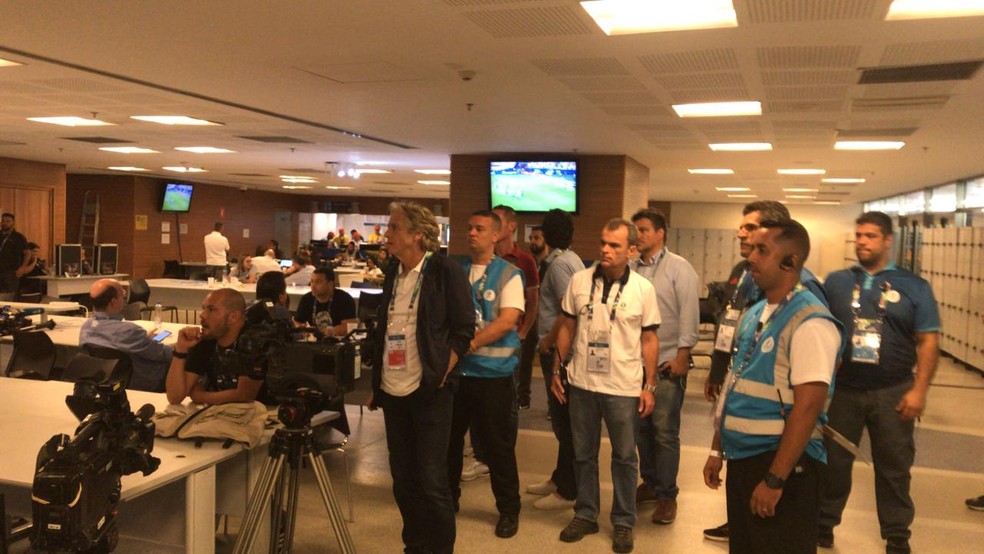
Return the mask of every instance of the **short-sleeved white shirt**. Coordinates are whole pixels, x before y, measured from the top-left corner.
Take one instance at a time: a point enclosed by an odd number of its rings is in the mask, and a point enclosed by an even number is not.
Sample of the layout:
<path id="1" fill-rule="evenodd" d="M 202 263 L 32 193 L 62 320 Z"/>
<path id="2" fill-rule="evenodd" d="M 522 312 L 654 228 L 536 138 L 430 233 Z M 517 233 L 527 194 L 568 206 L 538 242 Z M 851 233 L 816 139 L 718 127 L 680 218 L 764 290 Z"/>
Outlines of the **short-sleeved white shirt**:
<path id="1" fill-rule="evenodd" d="M 417 328 L 417 315 L 420 303 L 426 300 L 418 293 L 411 312 L 409 305 L 418 278 L 422 278 L 421 273 L 426 256 L 405 276 L 400 275 L 396 284 L 391 305 L 383 308 L 388 310 L 388 328 L 384 330 L 387 337 L 384 341 L 384 350 L 390 334 L 401 334 L 405 336 L 406 354 L 406 369 L 391 370 L 385 349 L 383 353 L 383 371 L 381 377 L 381 389 L 388 394 L 399 397 L 407 396 L 419 388 L 422 377 L 422 369 L 416 336 Z"/>
<path id="2" fill-rule="evenodd" d="M 816 317 L 799 324 L 793 335 L 790 350 L 790 385 L 794 386 L 812 382 L 822 382 L 829 385 L 832 380 L 841 343 L 840 331 L 832 320 Z M 759 321 L 765 322 L 778 306 L 778 304 L 767 304 Z"/>
<path id="3" fill-rule="evenodd" d="M 525 294 L 521 274 L 517 273 L 503 287 L 499 301 L 499 309 L 510 308 L 515 308 L 525 313 Z M 469 281 L 473 286 L 484 274 L 488 265 L 472 265 L 469 271 Z"/>
<path id="4" fill-rule="evenodd" d="M 218 231 L 215 231 L 205 236 L 203 241 L 205 250 L 206 261 L 206 265 L 211 265 L 216 266 L 225 265 L 227 262 L 226 252 L 230 249 L 230 245 L 227 239 Z"/>
<path id="5" fill-rule="evenodd" d="M 595 267 L 577 272 L 573 275 L 562 303 L 563 313 L 577 316 L 577 322 L 573 345 L 574 357 L 568 368 L 568 377 L 571 385 L 585 390 L 618 396 L 639 397 L 643 382 L 644 372 L 641 337 L 643 328 L 649 328 L 660 325 L 660 316 L 656 292 L 651 282 L 638 274 L 627 269 L 628 277 L 623 288 L 620 280 L 613 283 L 605 304 L 601 303 L 604 283 L 601 276 L 594 277 Z M 588 344 L 592 328 L 597 328 L 609 327 L 610 368 L 608 373 L 588 372 Z M 595 285 L 593 316 L 589 316 L 588 306 L 591 295 L 592 281 Z M 615 321 L 609 320 L 615 306 Z M 618 306 L 613 305 L 618 296 Z"/>

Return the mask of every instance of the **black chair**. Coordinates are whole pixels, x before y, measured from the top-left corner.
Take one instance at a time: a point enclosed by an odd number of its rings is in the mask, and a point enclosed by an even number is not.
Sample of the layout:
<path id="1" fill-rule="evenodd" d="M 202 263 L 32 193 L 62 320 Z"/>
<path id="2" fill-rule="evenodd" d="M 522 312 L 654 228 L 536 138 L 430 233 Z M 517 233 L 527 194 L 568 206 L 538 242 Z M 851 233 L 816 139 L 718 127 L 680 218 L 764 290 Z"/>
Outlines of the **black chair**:
<path id="1" fill-rule="evenodd" d="M 167 278 L 184 279 L 185 275 L 183 269 L 178 260 L 164 260 L 164 267 L 162 277 Z"/>
<path id="2" fill-rule="evenodd" d="M 107 360 L 114 360 L 116 364 L 112 372 L 109 376 L 110 381 L 118 381 L 122 383 L 125 388 L 130 389 L 130 382 L 133 370 L 132 359 L 129 354 L 112 348 L 93 345 L 84 345 L 83 348 L 89 356 L 96 358 Z M 147 392 L 160 392 L 164 390 L 164 384 L 162 380 L 159 388 Z"/>
<path id="3" fill-rule="evenodd" d="M 377 289 L 381 287 L 375 281 L 354 281 L 350 284 L 352 288 L 361 289 Z"/>
<path id="4" fill-rule="evenodd" d="M 131 321 L 143 319 L 143 312 L 147 307 L 145 303 L 141 302 L 131 302 L 123 307 L 122 315 L 125 320 Z"/>
<path id="5" fill-rule="evenodd" d="M 85 380 L 93 381 L 99 383 L 106 381 L 115 372 L 117 367 L 121 363 L 119 359 L 108 359 L 98 358 L 90 355 L 85 352 L 80 351 L 70 359 L 67 366 L 60 376 L 59 380 L 73 383 Z"/>
<path id="6" fill-rule="evenodd" d="M 207 281 L 209 274 L 203 269 L 195 269 L 190 272 L 188 276 L 188 280 L 195 281 Z"/>
<path id="7" fill-rule="evenodd" d="M 145 313 L 153 311 L 154 306 L 150 304 L 151 288 L 145 279 L 134 279 L 129 282 L 130 293 L 128 302 L 131 304 L 141 302 L 146 306 L 140 310 Z M 171 312 L 170 321 L 174 322 L 178 322 L 178 307 L 171 305 L 163 306 L 161 310 Z"/>
<path id="8" fill-rule="evenodd" d="M 7 377 L 40 380 L 48 380 L 53 378 L 56 356 L 56 350 L 54 344 L 44 330 L 33 330 L 29 331 L 18 331 L 13 334 L 14 344 L 12 354 L 4 373 Z"/>

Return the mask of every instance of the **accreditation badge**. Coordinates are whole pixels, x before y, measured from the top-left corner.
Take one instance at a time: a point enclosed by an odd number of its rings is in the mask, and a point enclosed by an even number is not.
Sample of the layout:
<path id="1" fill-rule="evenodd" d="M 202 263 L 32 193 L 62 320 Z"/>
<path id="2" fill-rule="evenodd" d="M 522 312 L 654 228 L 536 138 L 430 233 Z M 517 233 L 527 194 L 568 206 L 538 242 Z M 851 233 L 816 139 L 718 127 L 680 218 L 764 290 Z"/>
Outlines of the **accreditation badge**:
<path id="1" fill-rule="evenodd" d="M 388 370 L 402 371 L 407 369 L 407 342 L 405 334 L 388 334 L 386 338 L 386 347 Z"/>
<path id="2" fill-rule="evenodd" d="M 726 353 L 731 353 L 733 343 L 740 316 L 740 310 L 729 308 L 725 312 L 724 317 L 719 326 L 718 333 L 715 342 L 715 350 Z"/>
<path id="3" fill-rule="evenodd" d="M 882 323 L 875 319 L 869 319 L 857 318 L 855 321 L 855 329 L 852 338 L 852 361 L 859 363 L 877 365 L 880 359 L 879 355 L 881 339 L 881 329 Z"/>
<path id="4" fill-rule="evenodd" d="M 610 369 L 610 334 L 608 329 L 590 331 L 588 346 L 588 362 L 587 371 L 594 373 L 609 373 Z"/>

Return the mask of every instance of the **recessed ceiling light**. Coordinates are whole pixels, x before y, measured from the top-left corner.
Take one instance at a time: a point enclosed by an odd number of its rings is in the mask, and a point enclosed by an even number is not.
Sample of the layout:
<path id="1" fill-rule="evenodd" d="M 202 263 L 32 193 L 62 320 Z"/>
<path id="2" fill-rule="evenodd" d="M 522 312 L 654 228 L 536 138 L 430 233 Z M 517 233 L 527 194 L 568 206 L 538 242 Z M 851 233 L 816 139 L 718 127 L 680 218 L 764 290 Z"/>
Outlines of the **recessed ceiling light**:
<path id="1" fill-rule="evenodd" d="M 390 165 L 390 162 L 376 161 L 356 161 L 354 165 L 363 166 L 367 166 L 386 165 Z"/>
<path id="2" fill-rule="evenodd" d="M 816 197 L 813 195 L 788 195 L 788 194 L 784 197 L 791 199 L 813 199 Z"/>
<path id="3" fill-rule="evenodd" d="M 161 169 L 175 172 L 184 173 L 199 173 L 206 172 L 208 171 L 202 168 L 182 166 L 166 166 Z"/>
<path id="4" fill-rule="evenodd" d="M 813 204 L 818 205 L 839 205 L 842 203 L 839 201 L 833 201 L 825 200 L 823 201 L 817 201 L 813 202 Z"/>
<path id="5" fill-rule="evenodd" d="M 633 0 L 593 0 L 580 2 L 581 6 L 604 32 L 609 35 L 633 34 L 682 30 L 738 27 L 735 11 L 730 0 L 692 0 L 685 2 L 656 2 Z"/>
<path id="6" fill-rule="evenodd" d="M 728 194 L 730 195 L 726 195 L 730 198 L 757 198 L 758 196 L 759 195 L 751 194 Z"/>
<path id="7" fill-rule="evenodd" d="M 691 174 L 718 175 L 729 175 L 734 174 L 734 170 L 730 169 L 688 169 L 687 171 Z"/>
<path id="8" fill-rule="evenodd" d="M 900 150 L 905 144 L 905 142 L 895 141 L 837 141 L 834 146 L 834 150 L 858 150 L 862 151 L 883 150 Z"/>
<path id="9" fill-rule="evenodd" d="M 352 190 L 353 188 L 354 187 L 344 186 L 334 186 L 328 185 L 330 186 L 325 186 L 326 189 L 335 190 Z"/>
<path id="10" fill-rule="evenodd" d="M 283 190 L 284 189 L 292 190 L 299 189 L 309 189 L 313 188 L 311 186 L 297 185 L 282 185 Z"/>
<path id="11" fill-rule="evenodd" d="M 770 151 L 773 149 L 771 143 L 717 143 L 708 145 L 712 151 Z"/>
<path id="12" fill-rule="evenodd" d="M 394 172 L 391 170 L 381 169 L 361 168 L 356 170 L 358 174 L 389 174 Z"/>
<path id="13" fill-rule="evenodd" d="M 450 175 L 451 171 L 448 169 L 416 169 L 414 172 L 427 175 Z"/>
<path id="14" fill-rule="evenodd" d="M 729 192 L 741 192 L 750 191 L 750 188 L 746 187 L 716 187 L 716 191 Z"/>
<path id="15" fill-rule="evenodd" d="M 885 19 L 889 21 L 900 20 L 980 16 L 984 15 L 984 1 L 978 0 L 893 0 Z"/>
<path id="16" fill-rule="evenodd" d="M 783 188 L 783 192 L 798 193 L 816 193 L 820 191 L 814 188 Z"/>
<path id="17" fill-rule="evenodd" d="M 0 67 L 9 67 L 20 66 L 24 65 L 24 64 L 0 58 Z"/>
<path id="18" fill-rule="evenodd" d="M 128 154 L 140 154 L 159 153 L 159 151 L 154 150 L 146 148 L 129 146 L 127 147 L 100 147 L 99 150 L 117 153 Z"/>
<path id="19" fill-rule="evenodd" d="M 131 119 L 167 125 L 200 126 L 221 126 L 221 123 L 179 115 L 180 116 L 131 116 Z"/>
<path id="20" fill-rule="evenodd" d="M 292 183 L 315 183 L 318 181 L 312 177 L 302 176 L 295 176 L 281 175 L 280 178 L 283 182 Z"/>
<path id="21" fill-rule="evenodd" d="M 124 171 L 137 172 L 150 171 L 147 169 L 139 167 L 123 166 L 115 166 L 113 167 L 108 167 L 108 169 L 116 171 Z"/>
<path id="22" fill-rule="evenodd" d="M 28 120 L 36 122 L 52 124 L 71 127 L 92 126 L 108 126 L 116 124 L 92 118 L 85 118 L 69 116 L 63 117 L 37 117 L 27 118 Z"/>
<path id="23" fill-rule="evenodd" d="M 207 146 L 196 146 L 192 147 L 174 147 L 175 150 L 199 154 L 212 154 L 235 153 L 235 151 Z"/>
<path id="24" fill-rule="evenodd" d="M 776 173 L 783 175 L 822 175 L 826 173 L 826 170 L 822 169 L 808 169 L 804 168 L 802 169 L 778 169 Z"/>
<path id="25" fill-rule="evenodd" d="M 745 116 L 754 116 L 761 115 L 761 103 L 757 101 L 743 101 L 739 102 L 725 102 L 703 103 L 673 105 L 672 107 L 679 117 L 683 118 L 698 117 L 722 117 Z"/>
<path id="26" fill-rule="evenodd" d="M 862 178 L 825 178 L 820 181 L 824 183 L 837 184 L 853 184 L 862 183 L 866 182 L 866 179 Z"/>
<path id="27" fill-rule="evenodd" d="M 450 185 L 450 181 L 438 180 L 418 180 L 417 183 L 430 186 L 445 185 Z"/>

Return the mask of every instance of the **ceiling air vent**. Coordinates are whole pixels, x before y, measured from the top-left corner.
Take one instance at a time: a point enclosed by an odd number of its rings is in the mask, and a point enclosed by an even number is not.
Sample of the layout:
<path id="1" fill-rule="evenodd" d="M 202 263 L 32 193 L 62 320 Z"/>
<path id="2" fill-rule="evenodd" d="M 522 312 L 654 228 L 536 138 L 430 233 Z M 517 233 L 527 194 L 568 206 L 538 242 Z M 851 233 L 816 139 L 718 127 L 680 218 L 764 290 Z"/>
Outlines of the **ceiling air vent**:
<path id="1" fill-rule="evenodd" d="M 410 186 L 410 183 L 401 182 L 383 181 L 373 181 L 373 184 L 377 185 L 390 186 Z"/>
<path id="2" fill-rule="evenodd" d="M 320 173 L 324 173 L 326 169 L 298 168 L 280 168 L 280 171 L 291 173 L 310 173 L 315 174 Z"/>
<path id="3" fill-rule="evenodd" d="M 287 136 L 237 136 L 240 138 L 260 142 L 267 143 L 290 144 L 312 144 L 311 142 L 296 138 Z"/>
<path id="4" fill-rule="evenodd" d="M 940 109 L 946 104 L 950 97 L 946 95 L 941 95 L 937 96 L 902 97 L 892 98 L 859 98 L 852 100 L 851 112 L 871 111 L 904 110 L 927 109 Z"/>
<path id="5" fill-rule="evenodd" d="M 911 136 L 918 128 L 913 127 L 911 128 L 897 128 L 875 129 L 837 129 L 837 138 L 867 138 L 890 137 L 902 137 Z"/>
<path id="6" fill-rule="evenodd" d="M 975 61 L 909 66 L 869 68 L 862 69 L 858 84 L 910 83 L 915 82 L 961 80 L 966 80 L 971 78 L 984 62 L 984 59 Z"/>
<path id="7" fill-rule="evenodd" d="M 122 144 L 131 143 L 134 141 L 104 137 L 62 137 L 63 139 L 98 144 Z"/>

